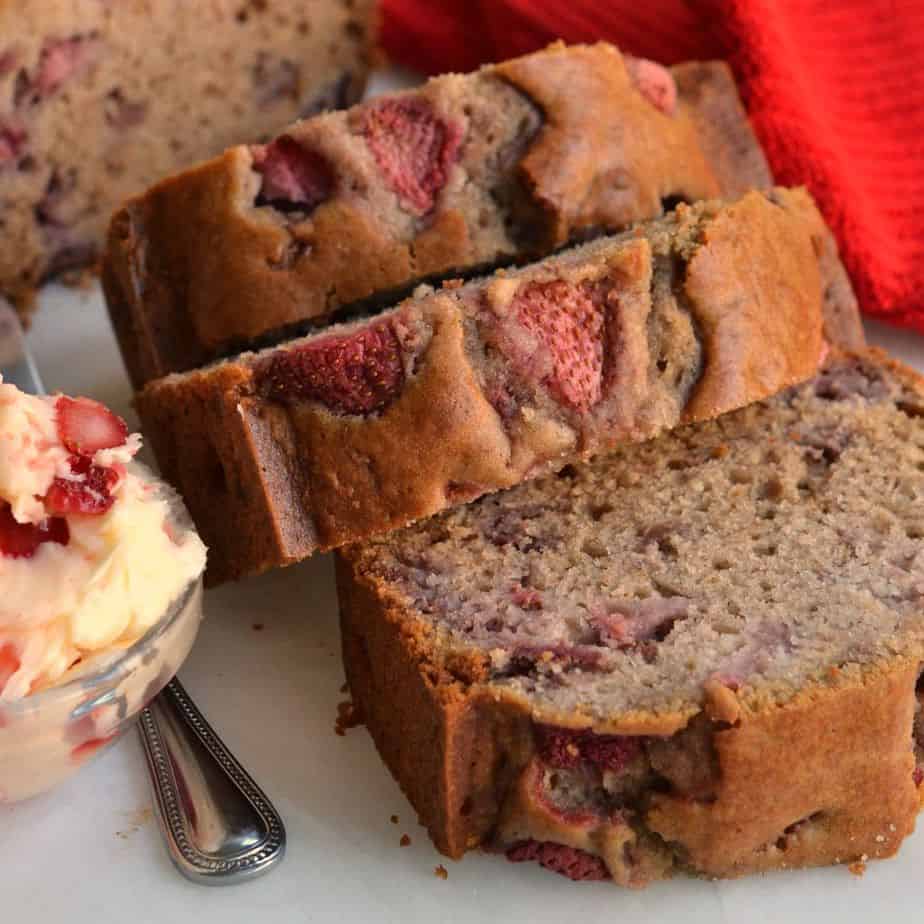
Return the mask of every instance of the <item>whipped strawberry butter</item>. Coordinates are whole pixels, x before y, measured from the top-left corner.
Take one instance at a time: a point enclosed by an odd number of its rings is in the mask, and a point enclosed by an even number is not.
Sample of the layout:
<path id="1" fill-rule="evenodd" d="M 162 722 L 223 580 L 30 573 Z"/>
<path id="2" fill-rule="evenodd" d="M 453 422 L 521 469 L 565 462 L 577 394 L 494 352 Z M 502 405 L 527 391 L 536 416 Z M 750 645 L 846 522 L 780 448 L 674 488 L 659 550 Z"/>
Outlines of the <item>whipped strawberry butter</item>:
<path id="1" fill-rule="evenodd" d="M 192 530 L 176 526 L 165 489 L 132 460 L 140 447 L 140 436 L 129 433 L 124 421 L 101 404 L 86 398 L 27 395 L 0 380 L 0 702 L 16 700 L 68 679 L 69 671 L 96 655 L 129 646 L 162 618 L 172 601 L 204 570 L 206 548 Z"/>

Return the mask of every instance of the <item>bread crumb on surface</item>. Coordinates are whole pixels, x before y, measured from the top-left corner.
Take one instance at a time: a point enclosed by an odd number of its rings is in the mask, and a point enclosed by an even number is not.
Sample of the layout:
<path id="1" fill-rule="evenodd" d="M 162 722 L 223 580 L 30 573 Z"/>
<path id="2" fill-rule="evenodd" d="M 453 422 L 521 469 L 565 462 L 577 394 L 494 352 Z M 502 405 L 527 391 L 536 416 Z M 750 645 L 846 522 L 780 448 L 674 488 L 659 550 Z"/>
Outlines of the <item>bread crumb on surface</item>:
<path id="1" fill-rule="evenodd" d="M 127 817 L 127 824 L 124 829 L 115 832 L 115 836 L 125 841 L 153 819 L 153 809 L 149 805 L 135 810 L 121 813 Z"/>
<path id="2" fill-rule="evenodd" d="M 81 290 L 88 290 L 92 288 L 100 277 L 102 273 L 102 265 L 100 261 L 97 261 L 89 266 L 67 271 L 56 277 L 56 281 L 69 288 Z"/>
<path id="3" fill-rule="evenodd" d="M 344 701 L 337 704 L 337 717 L 335 723 L 335 733 L 339 736 L 344 736 L 349 728 L 362 724 L 357 715 L 354 705 L 351 701 Z"/>
<path id="4" fill-rule="evenodd" d="M 448 880 L 448 873 L 444 866 L 441 864 L 436 866 L 434 870 L 434 875 L 438 878 L 444 880 Z"/>
<path id="5" fill-rule="evenodd" d="M 406 847 L 411 845 L 411 839 L 409 835 L 403 834 L 400 839 L 399 844 L 402 847 Z"/>
<path id="6" fill-rule="evenodd" d="M 399 816 L 396 814 L 394 814 L 390 816 L 390 820 L 392 824 L 398 824 L 399 820 Z"/>
<path id="7" fill-rule="evenodd" d="M 860 859 L 849 864 L 848 867 L 849 871 L 855 876 L 859 877 L 863 876 L 866 871 L 866 860 L 869 858 L 864 854 Z"/>

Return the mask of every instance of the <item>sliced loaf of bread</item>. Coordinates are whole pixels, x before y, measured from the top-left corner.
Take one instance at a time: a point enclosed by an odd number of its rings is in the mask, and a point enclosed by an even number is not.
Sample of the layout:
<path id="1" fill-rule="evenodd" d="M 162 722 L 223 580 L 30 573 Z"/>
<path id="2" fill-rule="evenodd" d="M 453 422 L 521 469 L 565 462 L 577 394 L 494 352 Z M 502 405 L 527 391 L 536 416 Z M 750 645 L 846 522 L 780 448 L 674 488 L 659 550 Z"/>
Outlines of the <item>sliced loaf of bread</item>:
<path id="1" fill-rule="evenodd" d="M 680 871 L 712 877 L 889 856 L 912 829 L 919 804 L 924 737 L 916 687 L 924 653 L 924 387 L 920 377 L 875 352 L 834 358 L 819 376 L 774 398 L 489 497 L 337 555 L 346 670 L 356 709 L 439 849 L 454 857 L 480 845 L 521 861 L 531 859 L 574 878 L 598 878 L 636 887 Z"/>
<path id="2" fill-rule="evenodd" d="M 646 439 L 681 422 L 708 419 L 814 375 L 827 339 L 842 342 L 860 338 L 857 308 L 830 236 L 806 192 L 778 189 L 766 194 L 751 192 L 735 203 L 704 202 L 523 268 L 475 281 L 422 292 L 385 313 L 147 385 L 136 402 L 164 476 L 180 489 L 210 550 L 209 579 L 215 582 L 298 561 L 311 553 L 387 531 L 624 442 Z"/>
<path id="3" fill-rule="evenodd" d="M 653 63 L 624 57 L 612 46 L 602 43 L 592 46 L 554 46 L 532 55 L 486 67 L 474 74 L 437 76 L 422 87 L 370 100 L 346 112 L 324 114 L 293 125 L 267 145 L 234 147 L 218 158 L 166 180 L 126 205 L 113 219 L 104 281 L 110 312 L 129 372 L 136 386 L 169 372 L 189 369 L 289 327 L 330 315 L 345 306 L 390 292 L 393 301 L 420 280 L 544 255 L 568 242 L 658 216 L 672 201 L 739 196 L 750 187 L 767 188 L 772 180 L 725 63 L 686 63 L 669 71 Z"/>

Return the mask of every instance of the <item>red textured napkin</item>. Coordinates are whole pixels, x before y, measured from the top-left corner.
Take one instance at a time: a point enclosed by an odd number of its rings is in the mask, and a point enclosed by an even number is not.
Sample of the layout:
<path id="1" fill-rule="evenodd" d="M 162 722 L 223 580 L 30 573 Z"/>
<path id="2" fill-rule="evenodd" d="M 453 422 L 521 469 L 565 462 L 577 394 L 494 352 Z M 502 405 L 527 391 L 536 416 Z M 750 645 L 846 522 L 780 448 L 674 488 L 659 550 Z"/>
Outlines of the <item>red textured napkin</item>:
<path id="1" fill-rule="evenodd" d="M 395 61 L 427 73 L 470 70 L 480 64 L 532 51 L 559 37 L 569 41 L 611 40 L 632 53 L 671 64 L 688 58 L 725 57 L 732 64 L 756 130 L 766 150 L 778 183 L 808 185 L 836 234 L 864 311 L 924 332 L 924 0 L 528 0 L 384 0 L 383 45 Z"/>

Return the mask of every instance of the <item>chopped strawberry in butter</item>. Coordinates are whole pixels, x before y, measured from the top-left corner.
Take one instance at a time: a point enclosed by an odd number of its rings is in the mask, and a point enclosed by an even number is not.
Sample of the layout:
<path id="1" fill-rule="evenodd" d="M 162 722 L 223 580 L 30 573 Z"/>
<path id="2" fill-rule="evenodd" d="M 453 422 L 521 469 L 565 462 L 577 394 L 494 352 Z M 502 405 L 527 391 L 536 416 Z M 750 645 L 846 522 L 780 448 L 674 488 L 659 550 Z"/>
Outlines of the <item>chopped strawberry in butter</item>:
<path id="1" fill-rule="evenodd" d="M 204 569 L 205 549 L 195 532 L 173 524 L 170 501 L 157 481 L 131 460 L 140 447 L 140 436 L 130 435 L 123 419 L 92 399 L 27 395 L 0 380 L 0 587 L 0 701 L 17 699 L 66 679 L 72 666 L 113 648 L 130 645 L 161 618 L 171 603 Z"/>

